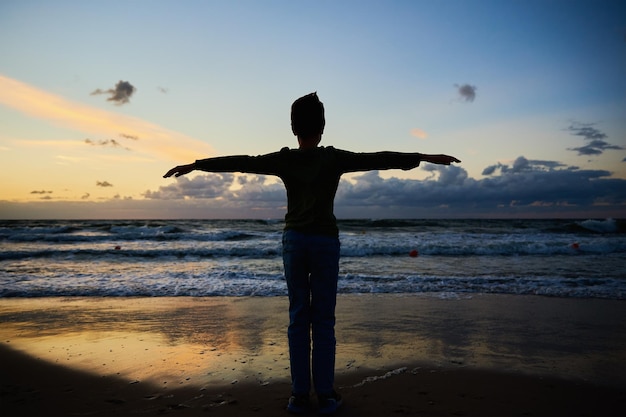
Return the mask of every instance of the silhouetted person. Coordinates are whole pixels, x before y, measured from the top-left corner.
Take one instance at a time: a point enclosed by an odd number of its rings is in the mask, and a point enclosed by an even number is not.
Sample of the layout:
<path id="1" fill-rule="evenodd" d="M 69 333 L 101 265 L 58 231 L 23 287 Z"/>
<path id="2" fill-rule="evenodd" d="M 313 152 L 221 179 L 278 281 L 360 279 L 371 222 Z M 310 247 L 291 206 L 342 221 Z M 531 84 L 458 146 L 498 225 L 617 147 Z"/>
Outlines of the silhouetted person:
<path id="1" fill-rule="evenodd" d="M 334 389 L 334 378 L 336 341 L 334 330 L 340 247 L 339 235 L 333 210 L 335 194 L 342 174 L 350 172 L 391 169 L 409 170 L 418 166 L 422 161 L 447 165 L 460 161 L 452 156 L 391 152 L 359 153 L 319 146 L 325 126 L 324 107 L 315 92 L 295 100 L 291 108 L 291 126 L 299 145 L 298 149 L 283 148 L 278 152 L 257 156 L 227 156 L 198 160 L 192 164 L 177 166 L 166 173 L 164 177 L 184 175 L 194 170 L 213 172 L 236 172 L 271 175 L 281 178 L 286 188 L 288 204 L 283 235 L 283 262 L 289 297 L 289 313 L 290 321 L 288 329 L 292 391 L 287 408 L 292 413 L 306 413 L 310 408 L 311 375 L 318 399 L 319 413 L 332 414 L 343 402 Z"/>

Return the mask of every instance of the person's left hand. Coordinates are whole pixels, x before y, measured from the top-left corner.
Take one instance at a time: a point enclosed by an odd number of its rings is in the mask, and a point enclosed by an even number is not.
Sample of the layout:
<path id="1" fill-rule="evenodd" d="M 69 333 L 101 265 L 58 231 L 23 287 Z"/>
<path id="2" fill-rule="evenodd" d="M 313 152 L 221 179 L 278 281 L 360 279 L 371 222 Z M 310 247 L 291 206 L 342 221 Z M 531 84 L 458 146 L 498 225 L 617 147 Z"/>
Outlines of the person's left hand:
<path id="1" fill-rule="evenodd" d="M 176 178 L 177 177 L 187 174 L 195 169 L 195 163 L 191 163 L 193 164 L 181 165 L 174 168 L 173 168 L 166 173 L 163 177 L 163 178 L 167 178 L 172 176 L 173 174 Z"/>

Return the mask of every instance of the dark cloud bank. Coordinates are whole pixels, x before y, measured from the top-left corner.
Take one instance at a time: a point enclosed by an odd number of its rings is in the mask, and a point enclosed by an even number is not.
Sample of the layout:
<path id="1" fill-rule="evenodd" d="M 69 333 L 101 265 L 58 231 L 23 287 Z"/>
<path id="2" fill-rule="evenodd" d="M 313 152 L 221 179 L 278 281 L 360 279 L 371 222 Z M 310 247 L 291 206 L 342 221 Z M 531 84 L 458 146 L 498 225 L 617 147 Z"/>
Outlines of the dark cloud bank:
<path id="1" fill-rule="evenodd" d="M 382 179 L 377 171 L 366 172 L 350 181 L 342 180 L 337 193 L 335 208 L 337 216 L 342 218 L 357 217 L 389 218 L 468 217 L 588 217 L 594 214 L 613 216 L 626 210 L 626 180 L 610 178 L 611 172 L 603 170 L 585 170 L 552 161 L 528 160 L 520 155 L 512 165 L 498 164 L 485 168 L 482 179 L 472 179 L 462 167 L 425 164 L 421 169 L 431 173 L 430 177 L 424 181 L 394 178 Z M 212 210 L 257 210 L 259 217 L 270 212 L 282 215 L 286 204 L 285 192 L 282 183 L 268 182 L 268 177 L 259 176 L 243 178 L 228 174 L 208 174 L 191 178 L 181 177 L 175 182 L 144 194 L 150 200 L 176 200 L 178 204 L 191 201 L 197 208 L 199 203 L 206 208 L 206 216 L 210 218 Z M 242 187 L 235 192 L 229 189 L 237 177 Z"/>

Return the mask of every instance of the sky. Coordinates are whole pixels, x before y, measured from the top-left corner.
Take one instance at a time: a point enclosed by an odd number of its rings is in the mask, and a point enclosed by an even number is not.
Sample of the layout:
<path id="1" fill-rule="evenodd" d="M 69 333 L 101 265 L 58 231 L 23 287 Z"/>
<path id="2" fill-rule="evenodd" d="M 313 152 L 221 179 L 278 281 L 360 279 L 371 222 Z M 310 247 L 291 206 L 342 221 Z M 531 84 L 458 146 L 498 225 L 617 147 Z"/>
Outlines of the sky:
<path id="1" fill-rule="evenodd" d="M 326 127 L 321 145 L 361 152 L 385 150 L 453 155 L 463 162 L 449 167 L 425 163 L 411 171 L 391 170 L 356 173 L 342 177 L 335 203 L 337 218 L 626 218 L 626 3 L 622 1 L 537 0 L 341 1 L 106 1 L 0 1 L 0 219 L 50 219 L 283 218 L 287 200 L 281 180 L 270 176 L 195 172 L 179 179 L 161 177 L 174 166 L 220 155 L 259 155 L 298 145 L 289 125 L 289 108 L 294 99 L 316 90 L 326 108 Z"/>

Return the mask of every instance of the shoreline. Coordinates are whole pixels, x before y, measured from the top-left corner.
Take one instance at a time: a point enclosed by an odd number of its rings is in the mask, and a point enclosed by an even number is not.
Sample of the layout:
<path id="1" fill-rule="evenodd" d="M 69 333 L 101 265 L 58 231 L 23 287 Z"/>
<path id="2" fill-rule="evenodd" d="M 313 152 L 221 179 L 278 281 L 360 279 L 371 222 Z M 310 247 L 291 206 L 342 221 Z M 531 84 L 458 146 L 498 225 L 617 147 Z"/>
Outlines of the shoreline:
<path id="1" fill-rule="evenodd" d="M 347 405 L 338 415 L 382 415 L 394 413 L 433 415 L 460 413 L 466 415 L 585 415 L 616 415 L 626 408 L 626 330 L 626 302 L 616 300 L 551 298 L 538 296 L 473 295 L 462 298 L 444 298 L 431 294 L 338 295 L 336 385 Z M 180 297 L 172 298 L 88 298 L 0 299 L 0 345 L 2 373 L 1 411 L 3 415 L 124 415 L 142 413 L 190 415 L 287 415 L 285 408 L 290 389 L 286 338 L 287 302 L 285 297 Z"/>

